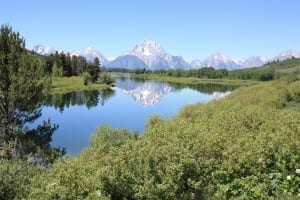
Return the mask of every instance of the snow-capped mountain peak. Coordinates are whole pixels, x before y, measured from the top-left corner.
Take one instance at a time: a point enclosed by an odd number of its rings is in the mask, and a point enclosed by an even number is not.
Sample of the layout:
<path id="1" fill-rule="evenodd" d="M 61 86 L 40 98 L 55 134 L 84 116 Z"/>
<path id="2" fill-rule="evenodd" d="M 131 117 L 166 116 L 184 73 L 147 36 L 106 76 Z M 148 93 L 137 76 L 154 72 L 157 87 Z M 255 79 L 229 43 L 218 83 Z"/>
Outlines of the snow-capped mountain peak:
<path id="1" fill-rule="evenodd" d="M 135 52 L 142 52 L 145 56 L 149 56 L 155 54 L 162 53 L 166 53 L 164 49 L 163 49 L 161 45 L 160 45 L 156 42 L 152 40 L 144 40 L 141 44 L 136 46 L 133 50 Z"/>
<path id="2" fill-rule="evenodd" d="M 269 59 L 267 57 L 259 56 L 253 56 L 251 57 L 245 59 L 241 58 L 240 58 L 233 60 L 236 64 L 240 66 L 240 68 L 244 68 L 255 67 L 261 66 L 266 63 L 267 63 Z"/>
<path id="3" fill-rule="evenodd" d="M 151 57 L 152 59 L 156 57 L 163 56 L 166 54 L 165 50 L 163 49 L 161 45 L 160 46 L 157 42 L 150 40 L 144 40 L 143 42 L 137 45 L 130 51 L 125 54 L 127 54 L 136 56 L 143 60 L 149 60 L 149 61 L 150 63 L 150 59 L 149 58 Z"/>
<path id="4" fill-rule="evenodd" d="M 229 69 L 231 70 L 240 68 L 238 67 L 240 66 L 233 61 L 233 60 L 219 52 L 217 52 L 208 56 L 201 64 L 206 67 L 213 67 L 217 69 Z"/>
<path id="5" fill-rule="evenodd" d="M 41 55 L 49 55 L 55 53 L 56 50 L 52 47 L 50 46 L 46 46 L 39 44 L 40 45 L 35 45 L 32 50 L 37 53 Z"/>
<path id="6" fill-rule="evenodd" d="M 216 52 L 214 53 L 210 55 L 209 55 L 207 59 L 212 59 L 221 61 L 226 62 L 230 61 L 230 58 L 219 52 Z"/>
<path id="7" fill-rule="evenodd" d="M 107 60 L 110 62 L 115 60 L 117 57 L 115 56 L 107 56 Z"/>
<path id="8" fill-rule="evenodd" d="M 236 64 L 241 65 L 245 62 L 246 59 L 242 58 L 238 58 L 234 60 L 233 60 Z"/>
<path id="9" fill-rule="evenodd" d="M 108 63 L 108 61 L 106 57 L 102 55 L 99 51 L 92 47 L 88 47 L 86 48 L 80 52 L 76 51 L 73 50 L 68 52 L 71 56 L 75 55 L 76 56 L 82 56 L 86 58 L 88 62 L 89 61 L 91 62 L 97 57 L 98 57 L 100 61 L 101 65 L 104 65 Z"/>
<path id="10" fill-rule="evenodd" d="M 125 52 L 124 55 L 130 55 L 138 57 L 141 61 L 142 61 L 151 69 L 160 69 L 162 68 L 167 69 L 172 68 L 189 67 L 189 64 L 182 59 L 182 58 L 177 56 L 173 56 L 167 53 L 161 45 L 156 42 L 152 40 L 144 40 L 144 41 L 137 45 L 130 51 Z"/>
<path id="11" fill-rule="evenodd" d="M 298 52 L 292 49 L 288 49 L 288 50 L 282 52 L 278 55 L 272 60 L 281 60 L 279 61 L 289 59 L 294 57 L 295 58 L 300 58 L 300 52 Z"/>
<path id="12" fill-rule="evenodd" d="M 102 65 L 107 63 L 108 61 L 106 57 L 102 55 L 99 51 L 92 47 L 88 47 L 86 48 L 79 54 L 85 57 L 88 61 L 92 61 L 97 57 L 98 57 Z"/>

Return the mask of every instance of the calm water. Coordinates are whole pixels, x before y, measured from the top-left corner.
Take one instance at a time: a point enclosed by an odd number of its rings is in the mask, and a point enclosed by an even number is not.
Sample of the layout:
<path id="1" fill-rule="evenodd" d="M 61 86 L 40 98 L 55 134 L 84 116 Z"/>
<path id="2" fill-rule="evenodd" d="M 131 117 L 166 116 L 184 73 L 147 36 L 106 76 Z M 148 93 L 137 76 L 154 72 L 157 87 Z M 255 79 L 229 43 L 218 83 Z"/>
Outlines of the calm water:
<path id="1" fill-rule="evenodd" d="M 84 147 L 88 146 L 91 134 L 101 125 L 109 125 L 118 128 L 123 128 L 143 133 L 147 119 L 151 115 L 158 115 L 166 118 L 174 116 L 185 105 L 200 102 L 207 102 L 213 99 L 219 98 L 227 94 L 235 88 L 227 86 L 205 85 L 194 85 L 192 86 L 179 84 L 173 85 L 166 83 L 161 83 L 126 77 L 117 78 L 117 87 L 109 90 L 73 92 L 59 95 L 54 95 L 46 101 L 42 109 L 42 116 L 37 123 L 39 123 L 43 120 L 50 118 L 52 123 L 59 125 L 59 128 L 53 136 L 53 140 L 52 145 L 56 147 L 65 147 L 68 153 L 72 155 L 78 154 Z"/>

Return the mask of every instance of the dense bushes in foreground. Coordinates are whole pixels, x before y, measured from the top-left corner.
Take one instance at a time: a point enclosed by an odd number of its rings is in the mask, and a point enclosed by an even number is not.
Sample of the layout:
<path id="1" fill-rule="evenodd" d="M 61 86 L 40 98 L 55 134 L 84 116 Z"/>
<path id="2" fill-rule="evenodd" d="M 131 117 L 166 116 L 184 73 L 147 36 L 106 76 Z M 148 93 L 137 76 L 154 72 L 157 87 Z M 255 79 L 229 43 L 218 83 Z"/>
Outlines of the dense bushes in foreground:
<path id="1" fill-rule="evenodd" d="M 150 117 L 145 134 L 139 137 L 129 131 L 113 129 L 109 127 L 101 127 L 92 137 L 90 147 L 74 158 L 68 158 L 54 164 L 51 169 L 35 175 L 28 170 L 24 170 L 21 183 L 28 184 L 24 194 L 19 190 L 15 190 L 17 197 L 36 199 L 203 199 L 250 199 L 295 198 L 300 195 L 300 114 L 299 110 L 300 98 L 300 81 L 290 81 L 279 80 L 239 89 L 225 99 L 208 103 L 188 106 L 181 111 L 179 115 L 169 120 L 164 120 L 158 117 Z M 7 172 L 1 168 L 1 174 Z M 26 182 L 28 176 L 33 176 Z"/>

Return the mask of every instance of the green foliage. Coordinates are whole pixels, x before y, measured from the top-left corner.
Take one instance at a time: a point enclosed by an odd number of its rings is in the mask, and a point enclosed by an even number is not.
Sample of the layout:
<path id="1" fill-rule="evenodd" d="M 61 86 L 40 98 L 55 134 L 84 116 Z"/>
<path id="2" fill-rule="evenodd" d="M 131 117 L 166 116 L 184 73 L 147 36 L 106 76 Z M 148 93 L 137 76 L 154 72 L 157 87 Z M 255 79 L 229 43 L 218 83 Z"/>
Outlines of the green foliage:
<path id="1" fill-rule="evenodd" d="M 88 85 L 88 84 L 91 79 L 91 77 L 89 73 L 88 72 L 84 72 L 82 75 L 83 81 L 83 83 L 85 86 Z"/>
<path id="2" fill-rule="evenodd" d="M 97 81 L 99 77 L 100 67 L 100 62 L 98 58 L 96 57 L 93 62 L 94 63 L 90 63 L 89 62 L 87 71 L 90 75 L 90 81 L 94 83 L 95 82 Z"/>
<path id="3" fill-rule="evenodd" d="M 58 67 L 56 63 L 54 63 L 52 69 L 52 75 L 56 77 L 62 77 L 63 75 L 63 71 L 62 67 Z"/>
<path id="4" fill-rule="evenodd" d="M 57 93 L 53 94 L 48 98 L 44 100 L 43 105 L 47 106 L 51 106 L 54 107 L 62 112 L 64 111 L 64 109 L 72 105 L 85 105 L 88 109 L 97 106 L 100 102 L 103 106 L 105 104 L 107 100 L 115 94 L 115 91 L 111 89 L 103 89 L 99 90 L 93 90 L 75 91 L 64 93 Z"/>
<path id="5" fill-rule="evenodd" d="M 110 74 L 106 72 L 102 72 L 100 76 L 100 82 L 105 84 L 110 85 L 115 82 L 115 81 Z"/>
<path id="6" fill-rule="evenodd" d="M 134 72 L 136 74 L 143 74 L 147 71 L 146 70 L 145 68 L 137 68 L 139 69 L 135 69 Z"/>
<path id="7" fill-rule="evenodd" d="M 111 85 L 103 84 L 99 82 L 92 83 L 90 82 L 89 81 L 87 85 L 84 85 L 84 81 L 82 76 L 74 76 L 70 77 L 53 77 L 52 80 L 52 85 L 51 92 L 52 94 L 57 93 L 65 93 L 75 91 L 92 90 L 107 89 L 111 87 Z M 89 74 L 87 73 L 86 74 L 89 78 Z"/>
<path id="8" fill-rule="evenodd" d="M 166 70 L 162 69 L 153 71 L 140 69 L 135 70 L 115 69 L 111 71 L 121 72 L 132 73 L 136 75 L 140 75 L 144 74 L 153 75 L 166 76 L 170 77 L 183 78 L 218 79 L 243 80 L 269 81 L 271 80 L 278 79 L 282 77 L 290 76 L 295 77 L 299 77 L 300 71 L 300 59 L 291 58 L 293 59 L 281 61 L 276 61 L 268 63 L 263 66 L 229 71 L 225 69 L 215 69 L 212 67 L 204 67 L 197 69 L 191 69 L 187 70 L 181 69 L 172 69 Z"/>
<path id="9" fill-rule="evenodd" d="M 112 199 L 251 199 L 296 198 L 300 191 L 299 185 L 300 177 L 299 171 L 300 167 L 300 112 L 289 108 L 289 103 L 297 103 L 300 90 L 299 83 L 282 80 L 238 89 L 223 100 L 213 101 L 207 104 L 202 104 L 187 106 L 173 119 L 165 120 L 155 116 L 148 120 L 145 134 L 139 137 L 130 131 L 114 129 L 105 126 L 98 129 L 91 139 L 91 145 L 78 156 L 55 164 L 51 171 L 43 173 L 43 175 L 35 178 L 31 185 L 29 197 L 33 199 L 37 198 L 50 199 L 56 198 L 63 199 L 107 198 Z"/>
<path id="10" fill-rule="evenodd" d="M 34 122 L 41 114 L 39 104 L 44 98 L 48 96 L 51 84 L 51 80 L 43 66 L 46 63 L 40 58 L 25 50 L 25 43 L 24 39 L 20 37 L 19 33 L 14 32 L 11 27 L 5 25 L 0 28 L 0 147 L 7 153 L 2 155 L 0 158 L 5 158 L 10 159 L 14 157 L 23 158 L 27 158 L 28 154 L 32 155 L 46 163 L 51 162 L 59 155 L 59 150 L 50 148 L 51 137 L 57 127 L 52 127 L 49 121 L 34 128 L 29 129 L 28 124 Z"/>
<path id="11" fill-rule="evenodd" d="M 55 164 L 50 172 L 46 172 L 40 176 L 36 176 L 33 182 L 29 198 L 34 199 L 108 199 L 109 195 L 105 193 L 105 188 L 108 187 L 102 179 L 103 176 L 114 167 L 111 163 L 111 156 L 117 156 L 117 151 L 128 142 L 137 140 L 137 134 L 124 130 L 113 129 L 105 126 L 97 130 L 91 139 L 91 147 L 87 149 L 78 157 L 74 159 L 66 159 Z M 111 155 L 108 158 L 107 155 Z"/>
<path id="12" fill-rule="evenodd" d="M 31 164 L 27 161 L 12 159 L 13 160 L 0 159 L 0 199 L 25 199 L 29 193 L 30 187 L 32 183 L 33 179 L 32 178 L 43 172 L 42 168 Z"/>

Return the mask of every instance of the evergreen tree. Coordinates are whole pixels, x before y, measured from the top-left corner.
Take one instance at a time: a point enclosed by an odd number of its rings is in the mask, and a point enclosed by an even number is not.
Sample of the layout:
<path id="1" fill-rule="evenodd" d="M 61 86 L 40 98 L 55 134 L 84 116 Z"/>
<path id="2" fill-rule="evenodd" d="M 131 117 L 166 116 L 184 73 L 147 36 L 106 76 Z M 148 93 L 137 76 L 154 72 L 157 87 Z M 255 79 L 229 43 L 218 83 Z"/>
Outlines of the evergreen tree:
<path id="1" fill-rule="evenodd" d="M 77 74 L 78 62 L 78 57 L 74 55 L 71 57 L 71 65 L 72 75 L 78 75 L 80 74 Z"/>
<path id="2" fill-rule="evenodd" d="M 78 56 L 77 61 L 77 73 L 78 75 L 84 73 L 82 72 L 87 71 L 87 62 L 86 58 L 82 56 Z"/>
<path id="3" fill-rule="evenodd" d="M 96 57 L 93 62 L 94 63 L 90 63 L 89 66 L 89 72 L 91 77 L 91 81 L 93 82 L 97 81 L 98 77 L 99 79 L 100 67 L 100 62 L 98 58 L 99 57 Z"/>
<path id="4" fill-rule="evenodd" d="M 66 55 L 66 62 L 64 66 L 65 75 L 67 76 L 71 76 L 72 74 L 71 59 L 71 57 L 69 53 Z"/>
<path id="5" fill-rule="evenodd" d="M 38 104 L 48 95 L 51 84 L 50 79 L 45 73 L 42 64 L 44 64 L 41 59 L 27 51 L 25 48 L 25 40 L 17 33 L 13 31 L 11 27 L 7 25 L 3 25 L 0 29 L 0 146 L 3 151 L 0 155 L 10 158 L 15 156 L 21 157 L 29 153 L 35 155 L 36 157 L 48 159 L 50 154 L 54 157 L 52 153 L 57 152 L 52 150 L 50 146 L 51 137 L 57 127 L 52 127 L 48 121 L 43 124 L 35 129 L 29 129 L 25 124 L 32 123 L 42 114 Z"/>

